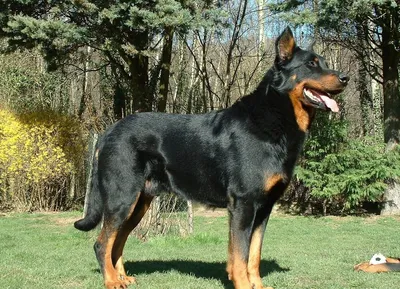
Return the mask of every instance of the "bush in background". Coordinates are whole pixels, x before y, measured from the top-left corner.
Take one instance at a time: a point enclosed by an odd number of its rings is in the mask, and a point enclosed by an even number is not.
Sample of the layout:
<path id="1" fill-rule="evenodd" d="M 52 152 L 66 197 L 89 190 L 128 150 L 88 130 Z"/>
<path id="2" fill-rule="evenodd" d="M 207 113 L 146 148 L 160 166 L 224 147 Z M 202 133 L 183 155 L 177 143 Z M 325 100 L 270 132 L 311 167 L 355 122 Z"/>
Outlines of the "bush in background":
<path id="1" fill-rule="evenodd" d="M 0 109 L 0 207 L 5 208 L 23 210 L 49 210 L 64 209 L 71 205 L 71 201 L 75 198 L 77 193 L 75 189 L 78 171 L 82 171 L 85 149 L 82 132 L 78 121 L 71 117 L 50 111 L 40 111 L 16 114 L 4 109 Z"/>
<path id="2" fill-rule="evenodd" d="M 297 178 L 307 187 L 314 202 L 320 202 L 324 213 L 354 213 L 359 212 L 365 202 L 380 203 L 384 201 L 383 196 L 388 184 L 400 176 L 400 149 L 396 150 L 389 153 L 385 153 L 383 144 L 371 138 L 366 138 L 362 139 L 355 139 L 348 142 L 339 152 L 326 154 L 322 159 L 315 159 L 309 158 L 307 162 L 298 168 L 296 171 Z"/>
<path id="3" fill-rule="evenodd" d="M 306 142 L 303 154 L 296 169 L 293 183 L 283 199 L 284 208 L 300 212 L 330 214 L 364 213 L 364 205 L 374 203 L 378 205 L 383 203 L 385 190 L 389 184 L 400 177 L 400 149 L 385 153 L 385 146 L 383 142 L 375 137 L 349 138 L 347 131 L 347 123 L 337 117 L 332 119 L 326 114 L 318 114 L 311 130 L 310 135 Z M 375 206 L 368 206 L 380 211 Z"/>

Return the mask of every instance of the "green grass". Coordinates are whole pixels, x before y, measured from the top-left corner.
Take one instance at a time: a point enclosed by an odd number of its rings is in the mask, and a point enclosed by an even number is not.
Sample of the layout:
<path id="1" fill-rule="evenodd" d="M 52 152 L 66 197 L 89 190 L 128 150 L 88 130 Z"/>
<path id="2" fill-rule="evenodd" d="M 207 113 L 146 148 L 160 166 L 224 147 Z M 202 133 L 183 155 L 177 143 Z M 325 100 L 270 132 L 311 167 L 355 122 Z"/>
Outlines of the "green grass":
<path id="1" fill-rule="evenodd" d="M 273 216 L 268 227 L 263 249 L 263 259 L 261 268 L 264 284 L 278 289 L 289 288 L 313 288 L 320 289 L 339 288 L 381 289 L 393 288 L 394 284 L 400 284 L 400 273 L 368 274 L 351 270 L 355 264 L 367 260 L 377 251 L 389 256 L 400 256 L 400 232 L 399 219 L 391 218 L 364 218 L 350 217 L 342 218 L 328 217 L 322 218 L 283 216 Z M 94 254 L 93 245 L 98 232 L 83 233 L 73 229 L 72 222 L 80 217 L 80 213 L 58 213 L 56 214 L 13 214 L 0 217 L 0 288 L 25 288 L 30 289 L 41 288 L 103 288 L 101 275 Z M 132 286 L 130 288 L 196 289 L 233 288 L 225 275 L 225 263 L 227 251 L 227 217 L 195 217 L 195 234 L 185 238 L 171 236 L 154 238 L 144 243 L 133 238 L 129 238 L 125 251 L 126 268 L 129 274 L 135 274 L 140 287 Z"/>

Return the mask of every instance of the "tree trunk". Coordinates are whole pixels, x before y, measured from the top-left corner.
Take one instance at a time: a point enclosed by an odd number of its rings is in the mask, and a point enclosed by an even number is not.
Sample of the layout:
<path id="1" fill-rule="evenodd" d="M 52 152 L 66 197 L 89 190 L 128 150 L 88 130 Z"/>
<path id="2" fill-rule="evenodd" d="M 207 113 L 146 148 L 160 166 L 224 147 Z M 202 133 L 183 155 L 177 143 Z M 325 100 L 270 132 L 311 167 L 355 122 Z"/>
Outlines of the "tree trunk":
<path id="1" fill-rule="evenodd" d="M 89 76 L 90 63 L 89 63 L 91 55 L 91 47 L 87 45 L 86 49 L 83 76 L 84 78 L 82 82 L 82 90 L 80 104 L 78 114 L 78 115 L 82 119 L 87 107 L 87 106 L 89 102 L 88 84 Z"/>
<path id="2" fill-rule="evenodd" d="M 369 83 L 368 74 L 364 66 L 365 65 L 360 64 L 358 71 L 358 76 L 357 87 L 359 92 L 361 108 L 362 122 L 362 135 L 365 136 L 370 135 L 374 133 L 373 124 L 374 124 L 373 103 L 372 96 Z"/>
<path id="3" fill-rule="evenodd" d="M 396 11 L 396 9 L 388 9 L 385 14 L 382 15 L 383 19 L 382 32 L 382 56 L 383 78 L 384 110 L 384 140 L 386 144 L 386 150 L 388 154 L 400 144 L 400 112 L 399 79 L 399 71 L 398 67 L 400 58 L 400 54 L 395 46 L 396 40 L 399 40 L 399 16 Z M 400 185 L 397 183 L 393 183 L 385 193 L 386 203 L 385 207 L 382 213 L 400 214 Z"/>
<path id="4" fill-rule="evenodd" d="M 203 40 L 204 41 L 200 41 L 202 45 L 201 48 L 202 53 L 201 54 L 201 65 L 200 70 L 201 68 L 201 73 L 202 87 L 201 85 L 202 91 L 201 96 L 203 107 L 202 112 L 205 113 L 208 111 L 207 100 L 207 95 L 206 97 L 207 91 L 207 80 L 208 76 L 207 75 L 207 42 L 208 34 L 209 34 L 207 29 L 204 29 Z M 209 104 L 212 105 L 212 103 Z"/>
<path id="5" fill-rule="evenodd" d="M 381 215 L 399 215 L 400 213 L 400 184 L 399 184 L 395 182 L 389 186 L 385 193 L 385 197 L 386 203 L 385 201 L 384 207 L 381 212 Z"/>
<path id="6" fill-rule="evenodd" d="M 264 16 L 264 10 L 266 6 L 265 4 L 265 0 L 257 0 L 258 12 L 258 46 L 257 57 L 257 61 L 261 61 L 262 55 L 264 54 L 265 50 L 266 43 L 265 42 L 264 27 L 265 23 Z"/>
<path id="7" fill-rule="evenodd" d="M 122 48 L 118 50 L 118 55 L 117 57 L 110 52 L 106 52 L 107 57 L 111 62 L 112 73 L 115 80 L 113 109 L 115 118 L 119 119 L 131 113 L 138 111 L 151 111 L 153 107 L 153 93 L 150 93 L 149 86 L 149 60 L 147 55 L 142 52 L 148 50 L 149 42 L 148 31 L 132 33 L 132 41 L 130 44 L 134 47 L 137 52 L 133 55 L 123 50 Z"/>
<path id="8" fill-rule="evenodd" d="M 384 101 L 384 140 L 390 151 L 395 145 L 400 143 L 400 107 L 399 84 L 399 72 L 398 68 L 399 62 L 399 53 L 394 45 L 394 39 L 390 39 L 389 33 L 383 29 L 382 34 L 383 43 L 382 44 L 383 87 Z"/>
<path id="9" fill-rule="evenodd" d="M 85 195 L 84 204 L 83 217 L 85 217 L 87 213 L 89 198 L 89 196 L 91 192 L 92 172 L 93 168 L 93 160 L 95 153 L 96 155 L 95 149 L 98 138 L 98 134 L 94 133 L 92 137 L 89 154 L 88 165 L 89 170 L 87 178 Z"/>
<path id="10" fill-rule="evenodd" d="M 158 104 L 158 112 L 165 112 L 166 110 L 169 87 L 170 69 L 172 53 L 173 36 L 174 32 L 171 27 L 166 27 L 164 33 L 163 46 L 161 60 L 161 68 L 159 88 L 159 92 L 160 96 Z"/>
<path id="11" fill-rule="evenodd" d="M 130 74 L 131 78 L 130 84 L 130 88 L 132 100 L 132 107 L 130 107 L 130 113 L 137 111 L 152 111 L 153 105 L 153 95 L 150 94 L 148 88 L 149 78 L 148 74 L 149 68 L 149 61 L 148 57 L 140 52 L 148 49 L 148 42 L 149 40 L 147 31 L 143 32 L 137 32 L 132 35 L 132 43 L 139 52 L 133 56 L 129 65 Z"/>
<path id="12" fill-rule="evenodd" d="M 357 88 L 359 92 L 360 99 L 362 120 L 361 119 L 362 135 L 364 136 L 369 135 L 374 132 L 373 127 L 374 122 L 373 105 L 373 101 L 371 91 L 369 84 L 369 78 L 368 72 L 365 66 L 368 61 L 367 52 L 366 48 L 367 46 L 365 42 L 364 31 L 368 31 L 361 26 L 357 26 L 357 37 L 358 45 L 364 48 L 361 53 L 360 57 L 363 58 L 359 62 L 358 69 L 358 73 Z"/>
<path id="13" fill-rule="evenodd" d="M 185 47 L 182 38 L 178 38 L 177 48 L 179 57 L 178 58 L 178 72 L 174 74 L 173 78 L 174 82 L 174 87 L 172 103 L 173 105 L 171 111 L 172 113 L 176 113 L 181 112 L 180 101 L 185 99 L 185 92 L 187 89 L 187 82 L 186 73 L 187 59 L 185 51 Z"/>
<path id="14" fill-rule="evenodd" d="M 218 62 L 217 67 L 215 72 L 217 76 L 221 75 L 221 71 L 222 57 L 221 52 L 218 52 Z M 213 88 L 212 88 L 215 93 L 218 94 L 220 89 L 219 84 L 220 86 L 220 80 L 218 77 L 215 77 L 213 85 Z M 217 97 L 215 107 L 220 108 L 222 107 L 222 105 L 220 101 Z"/>
<path id="15" fill-rule="evenodd" d="M 114 116 L 117 120 L 123 118 L 126 114 L 126 94 L 118 80 L 114 87 L 113 107 Z M 116 74 L 113 75 L 117 76 Z"/>
<path id="16" fill-rule="evenodd" d="M 132 113 L 138 111 L 152 111 L 153 98 L 152 95 L 149 95 L 148 88 L 148 57 L 144 55 L 136 55 L 133 59 L 132 63 L 130 67 L 131 77 L 131 84 L 130 86 L 131 96 L 133 100 L 129 112 Z"/>
<path id="17" fill-rule="evenodd" d="M 189 234 L 192 234 L 193 232 L 193 206 L 192 201 L 187 201 L 187 206 L 188 206 L 187 210 L 188 216 L 188 228 Z"/>
<path id="18" fill-rule="evenodd" d="M 192 48 L 193 54 L 190 61 L 191 61 L 190 70 L 190 78 L 188 90 L 188 95 L 187 110 L 186 108 L 187 114 L 191 114 L 193 111 L 194 95 L 194 91 L 198 81 L 199 77 L 198 70 L 196 70 L 196 58 L 195 54 L 201 49 L 197 49 L 197 45 L 198 43 L 197 38 L 194 34 L 193 37 Z"/>
<path id="19" fill-rule="evenodd" d="M 382 101 L 383 103 L 382 95 L 382 91 L 381 86 L 378 81 L 373 78 L 371 78 L 371 92 L 373 99 L 373 103 L 374 125 L 374 131 L 376 136 L 380 136 L 383 142 L 383 127 L 382 118 L 383 114 L 382 109 Z"/>

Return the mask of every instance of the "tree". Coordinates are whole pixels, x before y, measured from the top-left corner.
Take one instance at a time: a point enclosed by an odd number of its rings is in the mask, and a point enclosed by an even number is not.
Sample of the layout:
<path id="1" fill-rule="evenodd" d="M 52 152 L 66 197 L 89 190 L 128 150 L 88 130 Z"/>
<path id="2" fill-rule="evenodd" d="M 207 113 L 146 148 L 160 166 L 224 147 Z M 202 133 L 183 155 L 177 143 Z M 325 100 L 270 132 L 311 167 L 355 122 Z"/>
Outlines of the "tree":
<path id="1" fill-rule="evenodd" d="M 103 1 L 99 0 L 51 1 L 35 1 L 1 0 L 0 5 L 2 9 L 0 13 L 0 37 L 6 37 L 8 41 L 7 51 L 12 51 L 24 48 L 28 49 L 39 46 L 48 64 L 48 68 L 52 69 L 73 63 L 74 53 L 80 49 L 90 47 L 101 54 L 103 61 L 98 68 L 109 67 L 115 81 L 114 112 L 117 118 L 135 110 L 149 111 L 157 107 L 161 110 L 165 110 L 165 97 L 167 93 L 169 77 L 169 67 L 171 60 L 171 47 L 174 32 L 179 33 L 186 33 L 189 29 L 215 24 L 220 19 L 215 6 L 211 2 L 163 0 L 157 1 Z M 154 57 L 160 34 L 164 40 L 161 64 L 157 64 L 155 72 L 150 70 L 149 61 Z M 157 80 L 161 71 L 160 102 L 156 95 L 158 91 L 151 86 Z M 155 79 L 149 79 L 149 75 Z"/>

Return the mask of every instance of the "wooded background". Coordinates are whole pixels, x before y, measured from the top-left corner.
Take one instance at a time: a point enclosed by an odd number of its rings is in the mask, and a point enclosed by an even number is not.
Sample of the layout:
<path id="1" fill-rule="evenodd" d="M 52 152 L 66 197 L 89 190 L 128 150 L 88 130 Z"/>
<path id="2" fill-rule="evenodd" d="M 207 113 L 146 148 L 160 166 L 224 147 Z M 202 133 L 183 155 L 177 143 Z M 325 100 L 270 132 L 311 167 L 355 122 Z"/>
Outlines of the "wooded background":
<path id="1" fill-rule="evenodd" d="M 293 212 L 330 214 L 361 213 L 385 206 L 389 213 L 400 196 L 399 178 L 400 174 L 400 90 L 399 86 L 400 34 L 400 1 L 369 0 L 351 1 L 346 0 L 278 1 L 254 0 L 215 1 L 175 0 L 92 1 L 82 0 L 60 1 L 1 0 L 0 8 L 0 208 L 5 209 L 68 209 L 82 205 L 88 166 L 87 153 L 92 133 L 103 131 L 109 124 L 129 114 L 141 111 L 154 111 L 189 114 L 206 112 L 227 107 L 241 97 L 252 91 L 272 64 L 275 56 L 274 40 L 288 24 L 294 29 L 297 44 L 305 48 L 315 41 L 314 49 L 325 57 L 332 68 L 346 72 L 351 78 L 348 88 L 340 97 L 341 114 L 320 113 L 313 125 L 291 187 L 282 202 L 283 207 Z"/>

